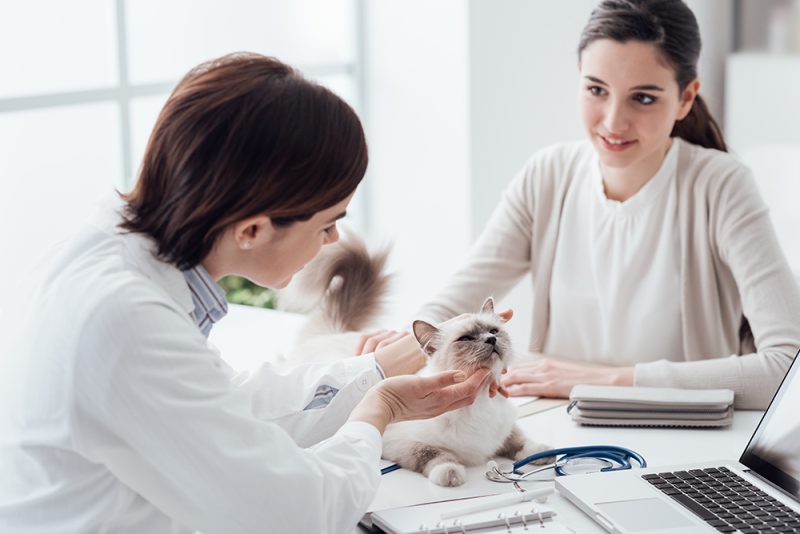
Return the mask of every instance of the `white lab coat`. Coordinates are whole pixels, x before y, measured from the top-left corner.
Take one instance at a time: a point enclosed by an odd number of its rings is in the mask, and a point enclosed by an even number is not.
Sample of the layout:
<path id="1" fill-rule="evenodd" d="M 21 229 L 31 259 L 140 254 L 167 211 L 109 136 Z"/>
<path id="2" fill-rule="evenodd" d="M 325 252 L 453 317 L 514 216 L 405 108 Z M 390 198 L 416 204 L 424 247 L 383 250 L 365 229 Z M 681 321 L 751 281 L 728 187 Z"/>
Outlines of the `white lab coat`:
<path id="1" fill-rule="evenodd" d="M 372 356 L 282 371 L 266 366 L 251 374 L 238 377 L 208 344 L 190 316 L 194 304 L 181 271 L 153 257 L 151 241 L 143 236 L 118 233 L 116 207 L 108 207 L 51 261 L 39 290 L 30 298 L 30 310 L 17 320 L 12 343 L 0 365 L 0 532 L 13 534 L 87 532 L 206 533 L 350 532 L 367 508 L 378 486 L 381 436 L 374 426 L 345 420 L 366 390 L 380 379 Z M 303 411 L 321 383 L 340 389 L 327 408 Z"/>

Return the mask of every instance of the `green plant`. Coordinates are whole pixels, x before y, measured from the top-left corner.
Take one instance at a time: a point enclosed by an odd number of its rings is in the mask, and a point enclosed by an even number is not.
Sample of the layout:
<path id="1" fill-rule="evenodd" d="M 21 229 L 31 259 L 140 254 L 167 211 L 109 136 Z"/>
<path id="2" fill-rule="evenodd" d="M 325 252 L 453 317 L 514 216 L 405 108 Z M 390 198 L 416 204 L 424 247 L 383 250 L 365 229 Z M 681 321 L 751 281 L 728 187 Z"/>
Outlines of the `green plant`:
<path id="1" fill-rule="evenodd" d="M 219 281 L 220 286 L 225 290 L 227 300 L 232 303 L 264 308 L 275 309 L 276 297 L 274 290 L 267 288 L 263 288 L 241 277 L 235 276 L 226 276 Z"/>

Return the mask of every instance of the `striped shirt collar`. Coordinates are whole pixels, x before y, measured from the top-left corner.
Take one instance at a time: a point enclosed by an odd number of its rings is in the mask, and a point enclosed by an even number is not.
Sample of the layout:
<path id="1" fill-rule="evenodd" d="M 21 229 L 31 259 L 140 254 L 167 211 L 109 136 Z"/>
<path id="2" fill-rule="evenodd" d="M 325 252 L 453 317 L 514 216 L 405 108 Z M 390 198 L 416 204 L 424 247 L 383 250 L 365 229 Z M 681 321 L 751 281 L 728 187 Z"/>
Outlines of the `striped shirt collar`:
<path id="1" fill-rule="evenodd" d="M 226 315 L 228 307 L 223 289 L 216 283 L 203 266 L 199 265 L 182 272 L 190 291 L 194 305 L 193 317 L 204 336 L 208 337 L 210 331 L 213 325 Z"/>

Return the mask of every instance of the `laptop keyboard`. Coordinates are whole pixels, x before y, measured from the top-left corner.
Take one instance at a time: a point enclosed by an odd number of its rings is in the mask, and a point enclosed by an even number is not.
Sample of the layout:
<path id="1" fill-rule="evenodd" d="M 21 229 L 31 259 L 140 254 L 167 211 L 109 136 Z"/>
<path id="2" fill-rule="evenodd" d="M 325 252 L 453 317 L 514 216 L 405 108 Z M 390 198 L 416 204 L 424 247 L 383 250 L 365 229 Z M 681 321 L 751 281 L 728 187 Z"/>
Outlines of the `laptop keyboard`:
<path id="1" fill-rule="evenodd" d="M 731 471 L 724 467 L 716 468 L 669 472 L 642 475 L 642 478 L 667 495 L 687 508 L 720 532 L 768 533 L 800 533 L 800 515 L 788 507 Z"/>

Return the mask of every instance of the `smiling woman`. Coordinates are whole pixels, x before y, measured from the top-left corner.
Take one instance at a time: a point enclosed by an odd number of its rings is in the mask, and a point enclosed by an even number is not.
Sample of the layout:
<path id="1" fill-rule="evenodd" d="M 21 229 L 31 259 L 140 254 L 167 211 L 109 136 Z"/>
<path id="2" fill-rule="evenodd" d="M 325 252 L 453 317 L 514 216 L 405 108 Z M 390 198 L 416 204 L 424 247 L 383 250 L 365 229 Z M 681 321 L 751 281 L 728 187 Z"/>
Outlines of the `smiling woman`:
<path id="1" fill-rule="evenodd" d="M 697 67 L 701 42 L 696 18 L 683 0 L 604 0 L 594 9 L 582 33 L 578 48 L 580 81 L 578 101 L 588 142 L 557 145 L 534 154 L 511 184 L 463 266 L 419 315 L 435 322 L 476 307 L 487 293 L 501 299 L 527 272 L 533 275 L 533 317 L 528 362 L 512 367 L 503 380 L 511 394 L 567 397 L 575 384 L 603 384 L 734 389 L 737 408 L 765 408 L 800 344 L 800 295 L 749 170 L 728 153 L 719 129 L 701 98 Z"/>

